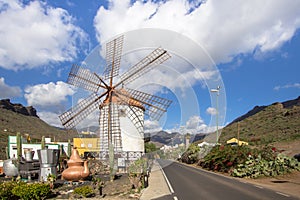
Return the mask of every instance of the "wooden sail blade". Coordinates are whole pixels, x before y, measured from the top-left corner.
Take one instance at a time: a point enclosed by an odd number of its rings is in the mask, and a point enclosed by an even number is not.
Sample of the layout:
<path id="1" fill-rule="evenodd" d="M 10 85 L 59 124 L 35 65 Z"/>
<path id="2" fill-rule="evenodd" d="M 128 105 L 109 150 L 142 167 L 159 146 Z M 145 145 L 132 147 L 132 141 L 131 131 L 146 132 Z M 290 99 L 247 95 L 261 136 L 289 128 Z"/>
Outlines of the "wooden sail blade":
<path id="1" fill-rule="evenodd" d="M 111 144 L 112 144 L 115 152 L 119 152 L 122 151 L 122 145 L 121 130 L 120 126 L 119 109 L 118 104 L 107 102 L 109 103 L 103 103 L 100 108 L 100 143 L 101 141 L 100 147 L 100 151 L 108 151 L 110 143 Z"/>
<path id="2" fill-rule="evenodd" d="M 140 108 L 133 106 L 129 106 L 129 109 L 126 110 L 126 114 L 127 116 L 132 122 L 138 131 L 140 135 L 142 135 L 144 138 L 144 121 L 140 119 L 140 116 L 138 115 L 139 111 L 138 109 Z"/>
<path id="3" fill-rule="evenodd" d="M 106 88 L 104 87 L 106 86 L 101 85 L 101 80 L 99 80 L 99 77 L 94 73 L 90 72 L 90 70 L 86 69 L 83 68 L 77 65 L 73 65 L 73 66 L 69 74 L 69 76 L 67 82 L 68 83 L 75 86 L 88 90 L 93 92 L 97 92 L 99 88 L 100 87 Z"/>
<path id="4" fill-rule="evenodd" d="M 161 48 L 157 48 L 147 56 L 135 65 L 128 70 L 128 71 L 121 75 L 121 82 L 117 84 L 116 85 L 115 87 L 122 84 L 127 84 L 133 81 L 139 77 L 143 75 L 154 68 L 156 66 L 164 62 L 170 58 L 171 57 L 166 50 L 165 50 Z"/>
<path id="5" fill-rule="evenodd" d="M 123 35 L 111 41 L 106 44 L 106 67 L 103 73 L 103 76 L 105 80 L 106 80 L 119 75 L 119 70 L 121 61 L 122 49 L 123 45 L 124 35 Z"/>
<path id="6" fill-rule="evenodd" d="M 127 92 L 127 95 L 125 91 L 118 91 L 115 90 L 116 93 L 115 93 L 118 103 L 122 105 L 126 105 L 126 109 L 119 109 L 119 115 L 123 116 L 125 115 L 129 118 L 136 128 L 141 135 L 143 136 L 144 130 L 144 122 L 142 118 L 141 120 L 140 111 L 141 108 L 143 113 L 144 111 L 142 104 L 139 106 L 135 104 L 139 104 L 139 102 L 134 103 L 134 100 L 129 98 L 128 94 Z M 119 92 L 120 95 L 118 95 L 118 92 Z M 126 94 L 123 94 L 124 92 Z M 121 92 L 122 94 L 120 94 Z"/>
<path id="7" fill-rule="evenodd" d="M 147 115 L 152 118 L 152 119 L 157 120 L 162 116 L 164 112 L 166 112 L 172 101 L 167 99 L 136 90 L 135 90 L 127 88 L 123 90 L 116 90 L 117 94 L 123 98 L 125 102 L 126 97 L 128 103 L 135 101 L 136 103 L 134 104 L 142 104 L 144 109 L 145 109 L 145 115 Z"/>
<path id="8" fill-rule="evenodd" d="M 87 98 L 81 101 L 76 105 L 64 113 L 59 116 L 60 119 L 62 123 L 62 125 L 68 129 L 74 128 L 76 125 L 84 119 L 90 114 L 97 109 L 99 105 L 100 99 L 100 98 L 105 95 L 97 96 L 97 95 L 93 93 Z"/>

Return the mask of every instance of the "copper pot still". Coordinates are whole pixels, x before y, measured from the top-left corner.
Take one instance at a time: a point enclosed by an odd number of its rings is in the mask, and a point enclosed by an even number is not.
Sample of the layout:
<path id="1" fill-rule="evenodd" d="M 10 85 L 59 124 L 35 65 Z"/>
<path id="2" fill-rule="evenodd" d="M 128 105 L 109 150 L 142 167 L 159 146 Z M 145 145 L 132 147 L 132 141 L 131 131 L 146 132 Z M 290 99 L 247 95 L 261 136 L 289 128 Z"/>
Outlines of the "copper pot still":
<path id="1" fill-rule="evenodd" d="M 62 177 L 64 180 L 71 181 L 79 181 L 83 180 L 87 177 L 89 176 L 90 172 L 88 166 L 88 161 L 83 161 L 80 157 L 77 149 L 74 148 L 72 151 L 71 157 L 70 158 L 67 162 L 68 166 L 68 168 L 62 172 Z"/>

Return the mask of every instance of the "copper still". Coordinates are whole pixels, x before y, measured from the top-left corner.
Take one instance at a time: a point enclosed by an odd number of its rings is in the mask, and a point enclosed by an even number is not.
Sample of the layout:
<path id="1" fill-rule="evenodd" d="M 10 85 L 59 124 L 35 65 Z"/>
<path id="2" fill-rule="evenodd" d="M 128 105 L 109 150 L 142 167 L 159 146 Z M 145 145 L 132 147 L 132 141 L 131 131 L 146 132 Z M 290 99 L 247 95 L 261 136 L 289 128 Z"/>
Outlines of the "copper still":
<path id="1" fill-rule="evenodd" d="M 62 172 L 62 177 L 64 180 L 71 181 L 76 181 L 83 180 L 87 177 L 89 176 L 90 172 L 89 170 L 87 161 L 83 161 L 80 157 L 77 149 L 73 148 L 72 153 L 70 158 L 67 163 L 69 167 Z"/>

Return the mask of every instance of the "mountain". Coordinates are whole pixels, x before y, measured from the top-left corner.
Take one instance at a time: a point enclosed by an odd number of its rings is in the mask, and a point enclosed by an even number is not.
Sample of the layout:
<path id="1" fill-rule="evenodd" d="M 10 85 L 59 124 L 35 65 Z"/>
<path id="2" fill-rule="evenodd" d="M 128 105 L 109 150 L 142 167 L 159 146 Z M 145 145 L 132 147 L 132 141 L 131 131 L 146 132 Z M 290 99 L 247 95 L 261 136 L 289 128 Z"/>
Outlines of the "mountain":
<path id="1" fill-rule="evenodd" d="M 289 141 L 300 140 L 300 97 L 283 102 L 277 102 L 267 106 L 255 106 L 252 110 L 248 112 L 244 115 L 236 119 L 231 123 L 222 129 L 222 133 L 219 142 L 224 143 L 229 139 L 233 137 L 238 137 L 238 133 L 241 140 L 249 142 L 253 145 L 261 145 L 272 144 L 276 142 Z"/>
<path id="2" fill-rule="evenodd" d="M 36 113 L 36 109 L 30 106 L 26 107 L 20 104 L 14 104 L 10 102 L 11 101 L 6 99 L 4 100 L 0 100 L 0 114 L 1 112 L 0 119 L 0 159 L 5 159 L 5 148 L 7 145 L 9 135 L 16 135 L 17 132 L 20 132 L 23 137 L 25 134 L 29 134 L 32 142 L 40 142 L 42 137 L 43 136 L 52 138 L 52 141 L 67 141 L 72 138 L 77 136 L 77 131 L 68 131 L 54 127 L 49 125 L 38 117 Z"/>
<path id="3" fill-rule="evenodd" d="M 150 141 L 154 143 L 158 146 L 169 145 L 174 145 L 178 144 L 185 143 L 184 135 L 181 134 L 177 132 L 170 133 L 163 131 L 158 131 L 160 132 L 152 133 L 150 135 Z M 207 134 L 198 133 L 200 134 L 191 135 L 190 142 L 196 142 L 203 139 L 206 135 Z"/>
<path id="4" fill-rule="evenodd" d="M 192 139 L 191 137 L 192 141 L 190 142 L 194 142 L 192 143 L 203 140 L 207 135 L 208 134 L 201 133 L 197 133 L 199 134 L 195 134 L 193 137 Z"/>
<path id="5" fill-rule="evenodd" d="M 183 139 L 183 136 L 181 134 L 174 132 L 175 133 L 170 133 L 163 131 L 158 131 L 160 132 L 152 133 L 151 132 L 150 140 L 151 142 L 158 143 L 165 145 L 173 145 L 182 143 Z"/>
<path id="6" fill-rule="evenodd" d="M 238 122 L 243 120 L 254 115 L 259 112 L 263 110 L 267 107 L 269 106 L 255 106 L 254 108 L 245 114 L 232 121 L 230 124 Z M 300 95 L 299 97 L 293 100 L 289 100 L 281 103 L 283 106 L 283 108 L 292 108 L 294 106 L 300 106 Z M 280 102 L 276 102 L 271 105 L 276 104 L 280 104 Z"/>
<path id="7" fill-rule="evenodd" d="M 38 117 L 36 111 L 36 109 L 31 106 L 25 107 L 21 104 L 15 104 L 10 102 L 10 99 L 3 99 L 1 100 L 0 101 L 0 108 L 8 110 L 24 115 L 29 116 Z"/>

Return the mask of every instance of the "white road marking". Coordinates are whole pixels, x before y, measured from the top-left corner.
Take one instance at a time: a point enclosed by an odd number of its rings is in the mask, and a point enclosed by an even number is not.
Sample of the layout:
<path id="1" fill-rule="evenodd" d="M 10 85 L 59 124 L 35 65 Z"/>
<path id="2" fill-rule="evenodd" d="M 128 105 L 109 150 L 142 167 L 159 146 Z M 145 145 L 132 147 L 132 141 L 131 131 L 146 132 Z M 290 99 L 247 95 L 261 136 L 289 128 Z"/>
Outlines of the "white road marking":
<path id="1" fill-rule="evenodd" d="M 286 197 L 290 197 L 290 195 L 279 192 L 275 192 L 278 194 Z"/>
<path id="2" fill-rule="evenodd" d="M 160 170 L 161 170 L 164 177 L 166 181 L 171 192 L 172 193 L 174 193 L 174 191 L 168 179 L 160 165 L 159 166 Z"/>
<path id="3" fill-rule="evenodd" d="M 264 187 L 257 185 L 253 185 L 258 188 L 263 189 Z"/>
<path id="4" fill-rule="evenodd" d="M 179 199 L 175 196 L 174 195 L 174 200 L 178 200 Z"/>

